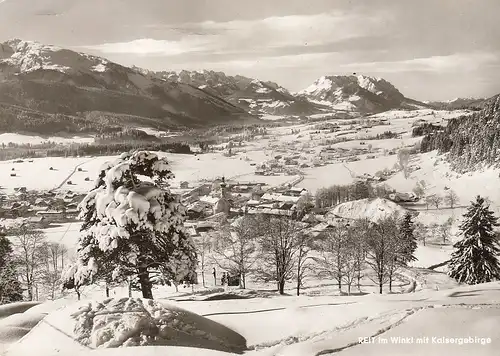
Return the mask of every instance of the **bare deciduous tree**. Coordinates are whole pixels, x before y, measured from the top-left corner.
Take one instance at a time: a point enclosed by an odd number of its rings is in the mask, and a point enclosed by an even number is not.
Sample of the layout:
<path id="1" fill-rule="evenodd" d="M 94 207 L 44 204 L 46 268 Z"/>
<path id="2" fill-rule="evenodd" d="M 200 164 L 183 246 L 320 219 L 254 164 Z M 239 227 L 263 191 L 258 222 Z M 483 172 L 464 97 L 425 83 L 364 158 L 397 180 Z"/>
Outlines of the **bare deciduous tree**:
<path id="1" fill-rule="evenodd" d="M 371 225 L 367 235 L 367 243 L 368 247 L 367 252 L 367 263 L 375 273 L 374 281 L 379 285 L 379 293 L 382 294 L 383 290 L 383 285 L 391 280 L 397 268 L 395 261 L 397 254 L 398 243 L 396 238 L 398 234 L 397 223 L 394 218 L 388 218 Z"/>
<path id="2" fill-rule="evenodd" d="M 36 285 L 40 278 L 40 268 L 43 264 L 40 254 L 45 243 L 45 235 L 40 231 L 36 230 L 31 226 L 27 224 L 22 224 L 12 228 L 8 232 L 12 237 L 16 258 L 18 261 L 23 283 L 25 284 L 28 295 L 28 300 L 34 300 L 36 295 L 34 293 Z"/>
<path id="3" fill-rule="evenodd" d="M 259 224 L 259 239 L 261 251 L 259 267 L 255 270 L 261 279 L 266 281 L 275 280 L 280 294 L 284 294 L 284 289 L 286 282 L 292 278 L 294 274 L 294 268 L 296 263 L 297 255 L 300 249 L 300 245 L 298 242 L 305 226 L 286 216 L 273 217 L 269 216 L 262 216 L 258 218 Z"/>
<path id="4" fill-rule="evenodd" d="M 451 189 L 447 191 L 444 198 L 445 202 L 453 209 L 456 204 L 458 203 L 459 199 L 458 195 L 452 190 Z"/>
<path id="5" fill-rule="evenodd" d="M 453 223 L 453 219 L 449 218 L 446 222 L 436 227 L 437 233 L 441 236 L 443 244 L 447 244 L 445 243 L 450 240 L 451 236 L 451 228 Z"/>
<path id="6" fill-rule="evenodd" d="M 409 176 L 409 172 L 408 167 L 409 169 L 410 156 L 410 152 L 406 149 L 402 149 L 398 151 L 397 158 L 397 162 L 399 167 L 403 173 L 406 180 Z"/>
<path id="7" fill-rule="evenodd" d="M 345 248 L 347 240 L 347 226 L 336 225 L 338 226 L 332 226 L 326 231 L 324 239 L 318 243 L 317 250 L 320 251 L 321 258 L 315 258 L 318 268 L 318 277 L 322 278 L 327 277 L 332 278 L 336 281 L 340 294 L 342 291 L 342 285 L 344 278 L 346 260 L 347 256 Z"/>
<path id="8" fill-rule="evenodd" d="M 351 295 L 351 290 L 352 286 L 357 278 L 358 282 L 358 291 L 360 288 L 360 269 L 358 263 L 360 262 L 358 258 L 360 251 L 358 250 L 360 246 L 354 238 L 356 236 L 350 232 L 351 228 L 348 228 L 348 238 L 344 250 L 345 257 L 344 258 L 344 283 L 347 287 L 347 291 L 348 295 Z"/>
<path id="9" fill-rule="evenodd" d="M 42 263 L 40 267 L 41 269 L 41 281 L 46 288 L 51 299 L 55 299 L 55 294 L 58 289 L 61 282 L 61 277 L 64 267 L 63 260 L 67 250 L 65 246 L 58 243 L 53 242 L 49 243 L 44 243 L 40 248 L 40 256 Z"/>
<path id="10" fill-rule="evenodd" d="M 296 265 L 296 269 L 297 273 L 296 277 L 297 281 L 296 292 L 297 296 L 299 296 L 301 287 L 303 287 L 303 283 L 305 279 L 311 270 L 312 266 L 310 262 L 311 262 L 311 258 L 310 254 L 312 247 L 312 239 L 310 235 L 303 233 L 298 235 L 297 239 L 298 249 Z"/>
<path id="11" fill-rule="evenodd" d="M 428 201 L 428 203 L 436 207 L 436 209 L 439 209 L 439 205 L 440 205 L 443 199 L 442 197 L 436 194 L 432 195 L 431 195 L 426 198 L 426 201 Z"/>
<path id="12" fill-rule="evenodd" d="M 256 232 L 258 221 L 254 216 L 245 215 L 234 221 L 231 225 L 224 228 L 219 234 L 214 253 L 214 259 L 217 265 L 232 274 L 240 276 L 240 288 L 246 288 L 246 278 L 248 274 L 253 268 L 256 261 L 255 256 L 255 252 L 257 248 Z"/>
<path id="13" fill-rule="evenodd" d="M 366 262 L 367 247 L 366 238 L 366 233 L 369 228 L 369 221 L 365 219 L 361 219 L 353 223 L 350 236 L 354 244 L 353 248 L 355 253 L 354 256 L 356 271 L 357 288 L 360 293 L 361 291 L 361 279 L 363 276 L 363 272 Z"/>
<path id="14" fill-rule="evenodd" d="M 205 287 L 205 270 L 207 257 L 207 253 L 211 252 L 212 239 L 210 235 L 206 233 L 202 232 L 199 239 L 195 240 L 195 244 L 197 252 L 198 260 L 201 271 L 202 283 L 203 287 Z"/>
<path id="15" fill-rule="evenodd" d="M 331 277 L 335 279 L 340 293 L 342 293 L 342 285 L 347 286 L 347 292 L 350 296 L 352 285 L 357 281 L 359 291 L 360 289 L 360 283 L 365 263 L 365 236 L 367 225 L 365 219 L 347 224 L 340 224 L 333 227 L 326 233 L 326 238 L 318 243 L 317 249 L 321 251 L 321 257 L 315 259 L 318 270 L 318 275 Z"/>
<path id="16" fill-rule="evenodd" d="M 422 241 L 424 246 L 426 246 L 427 237 L 428 231 L 427 227 L 423 224 L 419 222 L 418 222 L 414 224 L 415 229 L 414 230 L 414 234 L 417 241 Z"/>

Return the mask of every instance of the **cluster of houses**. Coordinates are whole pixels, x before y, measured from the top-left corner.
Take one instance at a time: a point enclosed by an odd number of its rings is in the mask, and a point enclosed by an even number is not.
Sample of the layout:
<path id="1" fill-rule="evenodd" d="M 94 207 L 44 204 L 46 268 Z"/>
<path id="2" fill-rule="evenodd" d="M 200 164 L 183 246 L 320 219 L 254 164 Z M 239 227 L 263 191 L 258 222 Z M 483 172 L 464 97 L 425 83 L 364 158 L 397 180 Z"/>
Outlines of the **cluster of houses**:
<path id="1" fill-rule="evenodd" d="M 186 207 L 188 220 L 185 225 L 190 235 L 194 237 L 210 230 L 217 229 L 222 221 L 226 221 L 247 214 L 266 214 L 278 216 L 300 217 L 300 208 L 301 202 L 306 202 L 310 197 L 307 189 L 293 187 L 293 183 L 275 188 L 269 188 L 264 183 L 250 182 L 239 182 L 227 181 L 223 178 L 191 188 L 185 181 L 181 183 L 180 189 L 172 189 L 173 193 L 178 194 Z"/>
<path id="2" fill-rule="evenodd" d="M 270 176 L 275 175 L 297 175 L 301 174 L 300 169 L 307 168 L 313 166 L 315 162 L 312 162 L 302 155 L 298 153 L 297 154 L 285 155 L 277 155 L 271 159 L 264 162 L 260 164 L 256 165 L 255 174 L 258 175 Z"/>
<path id="3" fill-rule="evenodd" d="M 255 183 L 228 182 L 224 178 L 190 189 L 186 188 L 184 192 L 180 194 L 182 200 L 187 206 L 188 219 L 185 223 L 186 229 L 190 236 L 196 239 L 202 237 L 208 233 L 219 230 L 222 224 L 232 221 L 243 215 L 260 214 L 278 216 L 285 216 L 296 219 L 304 226 L 304 232 L 316 237 L 328 231 L 332 226 L 340 224 L 348 224 L 349 220 L 332 214 L 332 208 L 315 208 L 310 206 L 306 213 L 301 211 L 301 202 L 305 204 L 310 198 L 309 192 L 303 188 L 290 187 L 285 186 L 280 189 L 267 189 L 263 184 Z M 205 195 L 197 195 L 201 192 Z"/>
<path id="4" fill-rule="evenodd" d="M 61 223 L 76 220 L 79 212 L 77 208 L 79 202 L 83 199 L 85 195 L 69 191 L 58 193 L 46 191 L 44 192 L 34 191 L 30 191 L 23 187 L 14 188 L 13 194 L 0 194 L 0 218 L 9 219 L 26 218 L 28 222 L 41 228 L 48 226 L 51 223 Z"/>

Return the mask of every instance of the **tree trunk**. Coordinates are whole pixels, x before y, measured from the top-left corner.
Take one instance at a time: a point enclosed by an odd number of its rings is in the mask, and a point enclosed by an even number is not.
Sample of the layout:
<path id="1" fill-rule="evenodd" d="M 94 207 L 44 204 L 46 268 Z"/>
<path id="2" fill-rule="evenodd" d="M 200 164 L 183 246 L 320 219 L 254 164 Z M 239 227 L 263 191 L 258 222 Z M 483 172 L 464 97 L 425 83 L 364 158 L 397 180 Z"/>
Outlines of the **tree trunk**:
<path id="1" fill-rule="evenodd" d="M 381 280 L 379 283 L 379 294 L 382 294 L 383 292 L 383 284 Z"/>
<path id="2" fill-rule="evenodd" d="M 201 272 L 202 276 L 202 284 L 204 288 L 205 286 L 205 279 L 204 272 L 203 268 Z"/>
<path id="3" fill-rule="evenodd" d="M 278 286 L 279 294 L 282 295 L 284 294 L 285 280 L 283 280 L 281 279 L 278 284 Z"/>
<path id="4" fill-rule="evenodd" d="M 348 294 L 350 297 L 351 293 L 351 285 L 349 282 L 348 287 Z"/>
<path id="5" fill-rule="evenodd" d="M 148 299 L 153 299 L 152 290 L 152 286 L 151 282 L 149 278 L 149 273 L 145 267 L 140 267 L 138 268 L 139 276 L 139 281 L 142 294 L 143 298 Z"/>
<path id="6" fill-rule="evenodd" d="M 392 293 L 392 284 L 393 278 L 392 273 L 389 277 L 389 292 Z"/>
<path id="7" fill-rule="evenodd" d="M 241 273 L 240 276 L 240 286 L 243 290 L 244 289 L 246 288 L 245 273 Z"/>
<path id="8" fill-rule="evenodd" d="M 29 301 L 33 301 L 33 288 L 32 281 L 28 273 L 26 275 L 27 286 L 28 298 Z"/>
<path id="9" fill-rule="evenodd" d="M 109 298 L 110 296 L 110 292 L 109 287 L 106 283 L 105 291 L 106 293 L 106 297 Z"/>
<path id="10" fill-rule="evenodd" d="M 301 276 L 300 259 L 298 263 L 297 274 L 297 278 L 296 295 L 299 296 L 300 294 L 300 288 L 301 280 Z"/>
<path id="11" fill-rule="evenodd" d="M 131 298 L 132 296 L 132 281 L 130 278 L 128 281 L 128 297 Z"/>
<path id="12" fill-rule="evenodd" d="M 279 292 L 280 290 L 280 277 L 279 262 L 276 265 L 276 272 L 277 284 L 277 288 Z M 279 257 L 278 257 L 276 253 L 276 261 L 279 261 Z"/>

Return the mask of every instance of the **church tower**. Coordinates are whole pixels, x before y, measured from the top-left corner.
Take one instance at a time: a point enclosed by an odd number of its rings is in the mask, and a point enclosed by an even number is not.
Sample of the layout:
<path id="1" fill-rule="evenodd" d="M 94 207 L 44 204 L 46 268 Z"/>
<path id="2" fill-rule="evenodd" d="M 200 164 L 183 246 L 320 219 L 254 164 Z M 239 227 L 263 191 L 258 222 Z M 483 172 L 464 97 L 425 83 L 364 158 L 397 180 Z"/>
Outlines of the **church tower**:
<path id="1" fill-rule="evenodd" d="M 221 192 L 221 196 L 219 200 L 217 202 L 214 207 L 214 214 L 216 214 L 222 212 L 228 215 L 230 210 L 230 203 L 228 199 L 227 186 L 226 182 L 225 181 L 225 177 L 223 176 L 220 184 Z"/>
<path id="2" fill-rule="evenodd" d="M 223 175 L 222 180 L 220 184 L 221 192 L 221 197 L 226 198 L 227 192 L 227 185 L 225 181 L 225 177 Z"/>

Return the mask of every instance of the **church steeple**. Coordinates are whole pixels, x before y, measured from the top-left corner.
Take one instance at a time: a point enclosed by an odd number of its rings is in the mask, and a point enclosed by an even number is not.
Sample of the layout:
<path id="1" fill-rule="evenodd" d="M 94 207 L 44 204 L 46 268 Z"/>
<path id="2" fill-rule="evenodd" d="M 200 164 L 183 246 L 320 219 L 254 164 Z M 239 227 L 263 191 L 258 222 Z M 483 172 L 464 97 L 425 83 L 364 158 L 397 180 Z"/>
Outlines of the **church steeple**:
<path id="1" fill-rule="evenodd" d="M 223 175 L 222 180 L 220 184 L 221 190 L 221 196 L 224 197 L 226 196 L 226 189 L 227 185 L 225 181 L 225 177 Z"/>
<path id="2" fill-rule="evenodd" d="M 230 202 L 228 198 L 227 187 L 227 185 L 225 181 L 225 177 L 223 176 L 219 185 L 221 190 L 221 194 L 220 198 L 214 207 L 214 214 L 218 213 L 223 212 L 227 215 L 230 211 Z"/>

